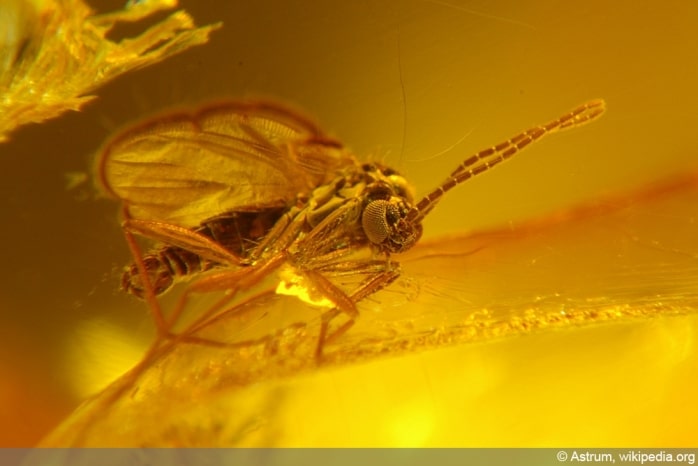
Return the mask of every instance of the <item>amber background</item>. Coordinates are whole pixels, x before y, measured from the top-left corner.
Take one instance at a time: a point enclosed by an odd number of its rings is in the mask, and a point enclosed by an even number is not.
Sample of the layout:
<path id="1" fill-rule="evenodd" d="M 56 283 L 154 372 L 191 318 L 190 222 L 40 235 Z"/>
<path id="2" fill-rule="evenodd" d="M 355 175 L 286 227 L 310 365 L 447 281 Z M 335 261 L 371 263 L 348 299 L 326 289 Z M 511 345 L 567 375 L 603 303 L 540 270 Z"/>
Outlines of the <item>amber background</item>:
<path id="1" fill-rule="evenodd" d="M 0 147 L 0 201 L 3 215 L 1 284 L 0 446 L 30 446 L 72 410 L 84 395 L 128 367 L 148 336 L 150 323 L 142 305 L 117 292 L 118 272 L 129 256 L 119 231 L 116 205 L 97 196 L 90 183 L 67 190 L 66 173 L 90 171 L 93 154 L 112 131 L 140 116 L 168 107 L 224 97 L 272 96 L 301 106 L 361 155 L 387 159 L 409 176 L 421 193 L 429 189 L 469 153 L 499 141 L 528 126 L 549 119 L 590 98 L 604 97 L 609 113 L 593 126 L 552 138 L 501 169 L 473 181 L 443 202 L 427 222 L 428 236 L 506 223 L 697 167 L 698 94 L 697 9 L 686 2 L 509 2 L 443 1 L 260 1 L 250 2 L 182 1 L 200 25 L 223 20 L 224 26 L 208 44 L 114 82 L 99 92 L 99 99 L 81 112 L 15 133 L 10 143 Z M 447 365 L 450 349 L 396 363 L 426 374 L 414 397 L 441 399 L 448 387 L 482 387 L 483 396 L 473 398 L 478 407 L 471 416 L 453 420 L 452 437 L 441 439 L 442 444 L 467 446 L 516 445 L 695 445 L 695 436 L 688 430 L 698 411 L 691 387 L 696 383 L 695 321 L 695 317 L 569 331 L 461 348 L 455 372 L 490 366 L 495 358 L 501 371 L 485 385 L 481 379 L 434 380 L 435 358 Z M 380 376 L 384 369 L 368 366 L 353 374 L 336 373 L 332 382 L 351 393 L 351 380 L 371 387 L 386 386 L 386 400 L 400 398 Z M 420 445 L 419 427 L 381 437 L 384 445 Z M 295 440 L 301 444 L 343 444 L 342 438 L 326 439 L 310 434 Z M 363 435 L 347 436 L 346 443 L 362 445 L 377 440 L 368 424 Z M 342 423 L 350 423 L 351 401 L 345 396 Z M 122 2 L 103 2 L 104 11 L 119 7 Z M 441 154 L 467 134 L 463 143 Z M 649 367 L 646 379 L 636 375 Z M 676 347 L 684 354 L 677 364 Z"/>

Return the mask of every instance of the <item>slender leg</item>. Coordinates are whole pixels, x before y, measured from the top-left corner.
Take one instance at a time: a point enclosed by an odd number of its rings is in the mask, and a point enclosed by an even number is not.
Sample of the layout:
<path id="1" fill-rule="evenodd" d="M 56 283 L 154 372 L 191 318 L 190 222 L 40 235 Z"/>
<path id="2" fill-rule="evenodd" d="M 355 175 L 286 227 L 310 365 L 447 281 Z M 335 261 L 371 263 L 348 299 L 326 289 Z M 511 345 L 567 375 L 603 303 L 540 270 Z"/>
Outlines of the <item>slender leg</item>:
<path id="1" fill-rule="evenodd" d="M 334 308 L 324 313 L 322 319 L 320 333 L 315 353 L 315 357 L 319 364 L 322 362 L 323 350 L 326 345 L 336 340 L 348 331 L 354 324 L 358 316 L 358 312 L 354 315 L 349 314 L 349 320 L 336 329 L 330 332 L 329 327 L 331 321 L 345 311 L 338 308 Z M 349 298 L 354 305 L 369 296 L 381 290 L 389 285 L 400 276 L 399 270 L 385 270 L 376 274 L 354 291 Z"/>
<path id="2" fill-rule="evenodd" d="M 127 228 L 124 228 L 124 234 L 128 245 L 137 267 L 145 290 L 144 296 L 156 326 L 158 341 L 167 335 L 169 328 L 155 294 L 153 286 L 150 280 L 149 275 L 143 260 L 142 252 L 133 235 Z M 123 211 L 124 219 L 129 220 L 128 208 L 124 205 Z"/>
<path id="3" fill-rule="evenodd" d="M 219 291 L 226 291 L 226 295 L 209 308 L 181 333 L 191 334 L 205 327 L 225 312 L 224 308 L 232 301 L 238 292 L 250 289 L 283 264 L 286 260 L 286 253 L 283 252 L 258 265 L 245 268 L 219 272 L 197 281 L 188 286 L 180 298 L 169 322 L 174 325 L 186 306 L 192 294 Z"/>
<path id="4" fill-rule="evenodd" d="M 247 311 L 246 305 L 261 298 L 275 294 L 275 290 L 267 290 L 247 298 L 236 304 L 232 307 L 217 313 L 204 322 L 197 325 L 192 325 L 185 331 L 181 333 L 171 335 L 171 340 L 178 342 L 223 348 L 246 347 L 267 342 L 271 339 L 271 335 L 266 335 L 254 340 L 249 340 L 232 343 L 226 343 L 197 336 L 198 332 L 213 324 L 222 318 L 229 319 L 245 314 Z"/>
<path id="5" fill-rule="evenodd" d="M 130 233 L 135 233 L 153 240 L 182 248 L 212 262 L 223 264 L 236 265 L 240 266 L 246 264 L 243 259 L 232 253 L 210 238 L 189 229 L 176 225 L 160 222 L 155 222 L 132 219 L 126 219 L 123 223 L 123 228 Z"/>

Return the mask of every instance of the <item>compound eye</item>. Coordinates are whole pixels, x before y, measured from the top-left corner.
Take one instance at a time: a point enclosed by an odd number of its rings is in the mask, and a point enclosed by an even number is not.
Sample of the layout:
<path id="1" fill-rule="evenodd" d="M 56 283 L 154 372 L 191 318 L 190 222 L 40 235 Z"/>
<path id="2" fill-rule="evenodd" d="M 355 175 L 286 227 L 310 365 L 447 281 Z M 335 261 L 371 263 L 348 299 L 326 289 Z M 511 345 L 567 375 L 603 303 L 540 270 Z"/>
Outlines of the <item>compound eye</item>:
<path id="1" fill-rule="evenodd" d="M 368 204 L 364 210 L 362 216 L 362 225 L 364 232 L 369 240 L 375 244 L 382 244 L 388 237 L 391 230 L 391 226 L 388 221 L 389 216 L 393 218 L 399 214 L 397 207 L 385 200 L 376 200 Z"/>

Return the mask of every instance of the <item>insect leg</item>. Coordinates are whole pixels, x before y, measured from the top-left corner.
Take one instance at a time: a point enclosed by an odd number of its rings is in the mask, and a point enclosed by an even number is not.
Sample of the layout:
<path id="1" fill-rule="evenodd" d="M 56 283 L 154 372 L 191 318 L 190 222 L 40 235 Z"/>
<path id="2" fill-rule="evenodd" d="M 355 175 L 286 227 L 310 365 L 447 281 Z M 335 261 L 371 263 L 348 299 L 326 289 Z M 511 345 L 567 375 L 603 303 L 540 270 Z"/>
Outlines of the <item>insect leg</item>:
<path id="1" fill-rule="evenodd" d="M 160 336 L 164 336 L 169 333 L 178 316 L 177 308 L 173 318 L 166 319 L 156 297 L 155 287 L 141 251 L 133 235 L 134 233 L 153 240 L 180 247 L 213 262 L 230 265 L 243 265 L 241 258 L 240 258 L 209 238 L 197 232 L 172 224 L 134 219 L 129 217 L 128 209 L 124 207 L 123 214 L 125 219 L 122 225 L 126 239 L 132 254 L 143 288 L 143 297 L 148 304 Z"/>
<path id="2" fill-rule="evenodd" d="M 167 335 L 169 330 L 161 308 L 154 291 L 153 285 L 151 282 L 148 271 L 143 259 L 142 251 L 134 237 L 132 231 L 125 227 L 123 229 L 125 238 L 135 262 L 142 280 L 144 292 L 144 298 L 148 304 L 148 306 L 156 326 L 158 340 Z M 129 221 L 128 207 L 124 206 L 123 210 L 123 214 L 126 219 L 125 223 Z"/>
<path id="3" fill-rule="evenodd" d="M 354 315 L 350 315 L 349 319 L 334 330 L 330 331 L 330 323 L 344 311 L 338 307 L 324 313 L 322 317 L 321 328 L 315 353 L 316 361 L 321 362 L 325 345 L 336 340 L 348 331 L 355 323 L 358 312 Z M 362 300 L 388 286 L 400 276 L 399 268 L 392 268 L 375 274 L 352 293 L 348 298 L 353 304 L 354 309 L 356 309 L 356 304 Z"/>
<path id="4" fill-rule="evenodd" d="M 177 334 L 171 334 L 170 339 L 174 342 L 180 342 L 222 348 L 241 348 L 259 345 L 269 344 L 273 337 L 272 333 L 255 339 L 240 341 L 232 343 L 219 341 L 208 338 L 198 336 L 197 333 L 210 325 L 223 318 L 228 319 L 239 317 L 249 311 L 248 304 L 252 303 L 259 299 L 269 295 L 274 295 L 275 291 L 270 289 L 246 298 L 240 302 L 236 303 L 231 307 L 224 310 L 197 325 L 193 324 L 185 331 Z"/>
<path id="5" fill-rule="evenodd" d="M 195 332 L 208 325 L 212 321 L 219 317 L 222 312 L 227 312 L 223 309 L 235 296 L 238 292 L 250 289 L 261 281 L 285 262 L 287 257 L 286 253 L 282 252 L 257 265 L 230 270 L 223 270 L 204 277 L 190 284 L 179 299 L 171 317 L 168 322 L 170 328 L 174 326 L 184 310 L 192 294 L 219 291 L 226 291 L 225 295 L 209 308 L 183 331 L 189 334 Z"/>
<path id="6" fill-rule="evenodd" d="M 122 225 L 125 230 L 131 233 L 135 233 L 147 238 L 184 249 L 210 261 L 221 264 L 238 265 L 243 265 L 244 261 L 239 257 L 229 251 L 213 240 L 195 231 L 177 225 L 160 222 L 149 221 L 127 218 Z"/>
<path id="7" fill-rule="evenodd" d="M 253 262 L 270 249 L 271 257 L 259 262 L 253 266 L 245 267 L 231 271 L 222 271 L 211 275 L 196 282 L 188 287 L 174 311 L 171 321 L 173 325 L 181 314 L 191 293 L 228 290 L 227 294 L 198 320 L 197 324 L 204 325 L 209 320 L 214 318 L 220 309 L 227 305 L 238 291 L 249 289 L 286 261 L 288 257 L 286 250 L 297 238 L 305 224 L 305 214 L 304 210 L 293 209 L 288 213 L 284 215 L 267 234 L 262 242 L 251 251 L 249 260 Z"/>
<path id="8" fill-rule="evenodd" d="M 255 261 L 261 257 L 266 253 L 273 254 L 287 249 L 298 237 L 305 226 L 306 222 L 306 210 L 302 209 L 292 208 L 289 212 L 285 213 L 275 224 L 273 228 L 267 233 L 263 239 L 250 253 L 250 260 Z"/>

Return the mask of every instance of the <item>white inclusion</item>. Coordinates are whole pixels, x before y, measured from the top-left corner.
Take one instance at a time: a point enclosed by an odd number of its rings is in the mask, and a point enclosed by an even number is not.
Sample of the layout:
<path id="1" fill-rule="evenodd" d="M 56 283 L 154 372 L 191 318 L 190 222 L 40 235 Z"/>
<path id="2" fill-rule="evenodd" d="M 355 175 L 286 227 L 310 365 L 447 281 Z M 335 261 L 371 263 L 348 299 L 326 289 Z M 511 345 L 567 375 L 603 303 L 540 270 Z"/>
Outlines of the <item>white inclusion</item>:
<path id="1" fill-rule="evenodd" d="M 289 267 L 285 267 L 280 273 L 280 281 L 275 291 L 278 294 L 282 295 L 293 296 L 304 302 L 317 307 L 328 308 L 336 307 L 334 303 L 320 293 L 313 290 L 312 285 L 307 284 L 307 279 Z"/>

